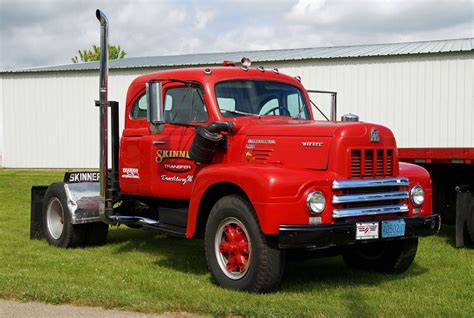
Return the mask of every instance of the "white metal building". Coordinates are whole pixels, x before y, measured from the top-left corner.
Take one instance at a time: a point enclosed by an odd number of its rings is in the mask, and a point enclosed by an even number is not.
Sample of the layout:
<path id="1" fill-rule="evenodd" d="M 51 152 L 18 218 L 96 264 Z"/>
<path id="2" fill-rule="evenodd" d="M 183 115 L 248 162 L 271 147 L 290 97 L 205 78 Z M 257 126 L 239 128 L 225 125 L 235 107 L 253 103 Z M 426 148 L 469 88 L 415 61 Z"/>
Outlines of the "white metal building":
<path id="1" fill-rule="evenodd" d="M 239 60 L 244 56 L 249 57 L 255 66 L 262 65 L 267 68 L 278 67 L 282 73 L 301 76 L 303 84 L 309 89 L 338 91 L 338 116 L 350 112 L 358 114 L 362 121 L 379 123 L 391 127 L 397 139 L 399 147 L 474 147 L 474 39 L 458 39 L 437 41 L 300 49 L 204 54 L 135 58 L 110 61 L 109 99 L 119 101 L 123 109 L 128 85 L 136 76 L 168 68 L 221 64 L 223 60 Z M 98 111 L 93 101 L 98 98 L 98 62 L 0 72 L 0 150 L 3 168 L 98 168 L 99 148 Z M 327 112 L 325 99 L 317 100 Z"/>

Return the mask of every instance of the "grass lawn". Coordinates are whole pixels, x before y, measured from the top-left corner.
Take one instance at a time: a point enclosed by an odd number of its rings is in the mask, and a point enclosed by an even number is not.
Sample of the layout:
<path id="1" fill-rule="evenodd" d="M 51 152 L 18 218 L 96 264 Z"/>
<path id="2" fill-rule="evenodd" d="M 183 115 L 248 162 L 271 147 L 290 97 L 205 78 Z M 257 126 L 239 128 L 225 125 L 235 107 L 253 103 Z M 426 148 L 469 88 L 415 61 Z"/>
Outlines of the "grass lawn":
<path id="1" fill-rule="evenodd" d="M 276 316 L 415 316 L 474 316 L 474 250 L 453 248 L 453 229 L 445 226 L 439 236 L 421 239 L 415 262 L 406 274 L 393 276 L 351 271 L 344 264 L 340 257 L 290 262 L 280 290 L 274 293 L 257 295 L 225 290 L 212 284 L 206 266 L 202 240 L 183 240 L 170 238 L 153 232 L 122 227 L 110 230 L 108 244 L 103 247 L 65 250 L 49 246 L 45 241 L 29 241 L 30 189 L 32 185 L 46 184 L 62 179 L 61 172 L 0 170 L 0 298 L 53 303 L 64 303 L 147 312 L 188 312 L 213 315 Z"/>

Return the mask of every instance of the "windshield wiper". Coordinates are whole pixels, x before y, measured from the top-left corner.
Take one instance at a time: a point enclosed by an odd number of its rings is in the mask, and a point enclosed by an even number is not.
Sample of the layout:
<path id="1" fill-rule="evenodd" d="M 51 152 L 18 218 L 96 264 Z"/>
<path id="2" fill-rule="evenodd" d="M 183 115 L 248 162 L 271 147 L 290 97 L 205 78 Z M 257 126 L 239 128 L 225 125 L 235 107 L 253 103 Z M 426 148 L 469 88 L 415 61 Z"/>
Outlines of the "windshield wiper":
<path id="1" fill-rule="evenodd" d="M 246 116 L 260 116 L 257 114 L 250 113 L 234 110 L 223 110 L 227 113 L 228 112 L 234 114 Z"/>

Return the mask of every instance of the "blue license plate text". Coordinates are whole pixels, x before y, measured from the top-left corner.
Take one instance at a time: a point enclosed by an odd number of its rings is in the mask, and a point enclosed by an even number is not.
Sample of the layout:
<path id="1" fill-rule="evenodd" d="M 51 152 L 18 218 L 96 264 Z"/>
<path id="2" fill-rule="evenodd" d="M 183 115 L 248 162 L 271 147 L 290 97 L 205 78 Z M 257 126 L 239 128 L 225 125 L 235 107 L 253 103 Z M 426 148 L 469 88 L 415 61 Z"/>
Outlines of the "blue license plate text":
<path id="1" fill-rule="evenodd" d="M 382 237 L 384 238 L 397 237 L 404 236 L 405 234 L 405 221 L 403 220 L 391 220 L 389 221 L 382 221 Z"/>

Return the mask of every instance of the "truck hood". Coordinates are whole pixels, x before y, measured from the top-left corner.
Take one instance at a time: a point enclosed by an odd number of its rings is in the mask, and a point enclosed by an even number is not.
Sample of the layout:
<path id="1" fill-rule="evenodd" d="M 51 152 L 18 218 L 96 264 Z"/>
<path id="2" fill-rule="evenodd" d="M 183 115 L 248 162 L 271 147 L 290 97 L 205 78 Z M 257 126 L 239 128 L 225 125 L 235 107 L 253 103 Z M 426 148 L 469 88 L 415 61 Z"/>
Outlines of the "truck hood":
<path id="1" fill-rule="evenodd" d="M 336 130 L 340 127 L 348 123 L 338 123 L 323 121 L 275 119 L 273 120 L 264 120 L 252 123 L 247 127 L 247 134 L 255 136 L 314 136 L 329 137 L 333 136 Z"/>
<path id="2" fill-rule="evenodd" d="M 344 156 L 344 162 L 349 149 L 396 147 L 392 132 L 387 127 L 361 122 L 338 122 L 274 119 L 246 125 L 245 131 L 244 148 L 242 152 L 242 162 L 249 162 L 249 158 L 254 163 L 282 165 L 286 167 L 303 169 L 322 170 L 327 170 L 331 161 L 340 161 Z M 379 142 L 373 143 L 370 136 L 373 129 L 377 131 L 379 138 Z"/>

